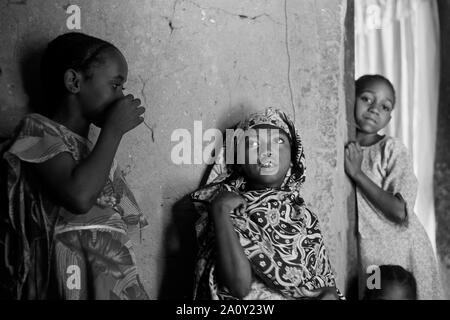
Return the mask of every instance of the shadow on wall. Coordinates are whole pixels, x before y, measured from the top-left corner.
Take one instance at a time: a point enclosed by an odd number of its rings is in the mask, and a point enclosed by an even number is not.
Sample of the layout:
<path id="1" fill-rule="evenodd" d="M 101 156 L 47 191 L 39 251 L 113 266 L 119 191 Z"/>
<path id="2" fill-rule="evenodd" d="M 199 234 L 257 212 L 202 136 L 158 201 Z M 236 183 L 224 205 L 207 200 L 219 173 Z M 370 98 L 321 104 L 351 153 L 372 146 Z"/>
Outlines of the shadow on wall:
<path id="1" fill-rule="evenodd" d="M 198 215 L 192 202 L 189 195 L 186 195 L 173 205 L 171 211 L 170 223 L 165 234 L 163 244 L 163 250 L 165 255 L 162 280 L 159 290 L 158 299 L 162 300 L 175 299 L 183 299 L 192 300 L 193 296 L 194 280 L 194 273 L 197 254 L 197 247 L 195 229 L 195 225 Z M 255 112 L 255 108 L 247 106 L 243 104 L 239 104 L 232 108 L 230 113 L 222 115 L 218 121 L 219 128 L 234 128 L 238 122 L 245 118 L 248 113 Z M 200 183 L 199 188 L 205 185 L 212 169 L 214 165 L 213 164 L 206 167 Z M 234 126 L 229 125 L 233 121 Z"/>
<path id="2" fill-rule="evenodd" d="M 13 102 L 2 102 L 6 104 L 1 109 L 0 117 L 8 120 L 5 122 L 1 122 L 8 125 L 2 128 L 0 139 L 0 144 L 4 143 L 14 135 L 14 127 L 18 125 L 22 117 L 29 112 L 38 112 L 39 108 L 43 102 L 43 96 L 42 83 L 40 75 L 40 64 L 46 45 L 43 44 L 39 46 L 29 46 L 23 50 L 24 54 L 19 58 L 19 70 L 20 76 L 19 78 L 22 83 L 23 90 L 28 98 L 28 102 L 23 108 Z M 6 76 L 0 66 L 0 76 Z M 0 147 L 0 155 L 2 152 L 3 147 Z M 6 79 L 6 81 L 11 81 L 11 79 Z"/>
<path id="3" fill-rule="evenodd" d="M 41 73 L 40 66 L 42 57 L 47 46 L 46 44 L 42 44 L 39 46 L 31 46 L 23 50 L 24 53 L 20 60 L 20 68 L 21 78 L 23 82 L 23 87 L 25 91 L 29 98 L 29 102 L 28 109 L 29 112 L 40 112 L 40 107 L 44 104 L 43 86 L 42 88 Z"/>
<path id="4" fill-rule="evenodd" d="M 2 136 L 0 136 L 0 181 L 2 182 L 0 185 L 0 233 L 5 234 L 10 227 L 4 223 L 8 219 L 3 215 L 8 213 L 7 174 L 7 164 L 3 157 L 3 153 L 10 147 L 12 140 L 9 139 L 14 135 L 14 128 L 20 121 L 22 116 L 31 111 L 36 111 L 42 100 L 42 91 L 39 68 L 42 55 L 45 49 L 45 45 L 39 46 L 29 46 L 23 50 L 24 54 L 19 58 L 19 68 L 20 78 L 25 93 L 28 97 L 28 103 L 23 110 L 17 110 L 22 108 L 15 104 L 6 102 L 2 109 L 2 113 L 0 115 L 3 119 L 7 119 L 8 125 L 2 132 Z M 5 286 L 0 286 L 0 299 L 10 299 L 12 293 L 5 288 L 11 288 L 14 286 L 1 283 Z M 0 262 L 0 276 L 7 274 L 6 267 L 5 257 L 1 257 Z M 0 67 L 0 76 L 4 76 L 3 71 Z M 5 282 L 2 276 L 0 282 Z M 5 81 L 11 81 L 10 78 Z"/>
<path id="5" fill-rule="evenodd" d="M 159 289 L 158 300 L 181 299 L 192 300 L 195 259 L 197 250 L 196 245 L 195 225 L 196 213 L 188 194 L 174 204 L 171 211 L 170 224 L 166 230 L 163 246 L 165 258 L 165 264 L 163 268 L 161 285 Z"/>

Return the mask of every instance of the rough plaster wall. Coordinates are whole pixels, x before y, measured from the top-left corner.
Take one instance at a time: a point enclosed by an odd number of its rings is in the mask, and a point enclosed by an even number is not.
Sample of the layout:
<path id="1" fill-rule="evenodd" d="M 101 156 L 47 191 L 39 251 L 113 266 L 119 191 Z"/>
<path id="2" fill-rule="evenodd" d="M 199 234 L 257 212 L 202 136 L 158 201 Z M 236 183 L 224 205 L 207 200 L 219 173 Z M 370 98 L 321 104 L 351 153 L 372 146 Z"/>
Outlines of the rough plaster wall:
<path id="1" fill-rule="evenodd" d="M 441 30 L 441 79 L 440 100 L 438 122 L 435 175 L 435 198 L 437 229 L 437 248 L 441 261 L 447 298 L 450 299 L 450 198 L 450 150 L 448 146 L 450 145 L 450 41 L 450 22 L 449 18 L 450 12 L 450 3 L 446 0 L 439 0 L 439 11 Z"/>
<path id="2" fill-rule="evenodd" d="M 343 191 L 346 196 L 346 202 L 344 206 L 347 213 L 347 224 L 346 228 L 347 232 L 347 253 L 346 257 L 347 261 L 347 290 L 346 294 L 348 299 L 359 299 L 358 284 L 358 257 L 357 232 L 356 196 L 354 188 L 349 189 L 349 179 L 341 179 Z M 345 75 L 344 75 L 347 123 L 347 136 L 349 141 L 355 141 L 356 130 L 354 124 L 355 82 L 355 66 L 354 47 L 355 43 L 354 30 L 354 0 L 347 0 L 347 14 L 345 24 L 346 34 L 345 43 Z"/>
<path id="3" fill-rule="evenodd" d="M 170 158 L 172 144 L 169 137 L 174 129 L 185 128 L 193 132 L 193 120 L 203 120 L 203 128 L 226 128 L 250 112 L 270 106 L 277 106 L 296 116 L 296 123 L 301 132 L 307 158 L 307 180 L 303 196 L 319 217 L 340 288 L 344 288 L 347 277 L 347 256 L 352 256 L 352 220 L 347 217 L 355 212 L 346 210 L 353 205 L 352 191 L 343 171 L 343 145 L 347 140 L 346 103 L 353 95 L 353 40 L 345 39 L 345 24 L 352 33 L 353 25 L 346 13 L 348 1 L 342 0 L 264 0 L 213 0 L 139 1 L 127 2 L 118 0 L 98 1 L 28 1 L 0 0 L 0 69 L 0 136 L 7 136 L 23 114 L 39 101 L 37 66 L 42 50 L 50 39 L 66 31 L 66 9 L 69 3 L 80 5 L 83 32 L 109 40 L 122 50 L 129 63 L 128 91 L 141 97 L 147 110 L 146 121 L 149 127 L 141 126 L 124 137 L 118 153 L 118 157 L 136 197 L 150 220 L 150 225 L 143 233 L 143 242 L 135 247 L 146 286 L 152 299 L 188 296 L 190 292 L 191 264 L 194 250 L 192 240 L 192 216 L 180 199 L 198 186 L 205 169 L 204 165 L 173 165 Z"/>

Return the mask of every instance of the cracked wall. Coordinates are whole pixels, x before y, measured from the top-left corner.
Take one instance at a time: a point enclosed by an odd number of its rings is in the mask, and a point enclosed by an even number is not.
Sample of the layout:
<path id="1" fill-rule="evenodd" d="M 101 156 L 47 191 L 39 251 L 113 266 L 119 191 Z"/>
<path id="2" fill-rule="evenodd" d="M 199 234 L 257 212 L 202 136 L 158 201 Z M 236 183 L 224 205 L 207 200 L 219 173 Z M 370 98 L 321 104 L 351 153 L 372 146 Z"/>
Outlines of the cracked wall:
<path id="1" fill-rule="evenodd" d="M 180 127 L 193 132 L 194 120 L 203 120 L 203 129 L 229 127 L 248 113 L 270 106 L 277 106 L 294 116 L 302 136 L 307 159 L 307 180 L 304 191 L 305 200 L 319 216 L 340 288 L 346 286 L 348 275 L 354 264 L 352 192 L 343 170 L 343 145 L 347 141 L 346 104 L 353 96 L 353 28 L 352 1 L 338 0 L 271 1 L 251 0 L 163 0 L 125 2 L 117 0 L 99 1 L 12 1 L 0 0 L 0 42 L 0 137 L 8 136 L 21 117 L 40 101 L 37 63 L 48 40 L 66 31 L 66 9 L 69 3 L 80 5 L 82 31 L 111 41 L 124 53 L 129 65 L 128 91 L 140 97 L 147 109 L 145 124 L 125 136 L 119 150 L 118 157 L 136 197 L 149 218 L 150 226 L 143 232 L 143 240 L 136 250 L 145 285 L 152 299 L 190 296 L 193 247 L 192 234 L 192 216 L 181 198 L 197 187 L 205 170 L 203 165 L 173 165 L 170 159 L 171 148 L 176 144 L 170 141 L 171 132 Z"/>

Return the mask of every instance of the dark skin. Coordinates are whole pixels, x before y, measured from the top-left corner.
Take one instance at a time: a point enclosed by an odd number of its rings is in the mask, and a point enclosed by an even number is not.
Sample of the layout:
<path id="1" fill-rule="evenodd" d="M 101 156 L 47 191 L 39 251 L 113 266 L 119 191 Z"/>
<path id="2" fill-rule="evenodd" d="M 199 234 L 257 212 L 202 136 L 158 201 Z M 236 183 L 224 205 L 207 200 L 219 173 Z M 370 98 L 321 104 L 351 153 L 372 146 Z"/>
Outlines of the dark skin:
<path id="1" fill-rule="evenodd" d="M 93 67 L 89 74 L 71 69 L 66 70 L 64 77 L 64 82 L 67 92 L 60 105 L 53 119 L 83 137 L 87 137 L 90 125 L 94 124 L 100 127 L 101 131 L 96 144 L 89 156 L 77 164 L 69 153 L 64 152 L 43 163 L 28 165 L 32 173 L 38 180 L 44 190 L 48 190 L 52 197 L 54 202 L 64 207 L 74 214 L 83 214 L 88 212 L 94 205 L 107 180 L 114 157 L 123 135 L 143 122 L 144 107 L 140 107 L 141 101 L 130 95 L 124 96 L 122 90 L 127 78 L 128 68 L 125 59 L 116 48 L 107 48 L 100 53 L 101 63 Z"/>
<path id="2" fill-rule="evenodd" d="M 395 223 L 400 224 L 404 223 L 406 216 L 406 205 L 403 200 L 384 190 L 374 183 L 361 169 L 363 154 L 361 146 L 370 146 L 376 144 L 384 137 L 377 133 L 389 123 L 395 100 L 394 94 L 388 85 L 381 81 L 371 81 L 361 92 L 356 98 L 355 109 L 355 118 L 357 126 L 357 132 L 356 141 L 348 144 L 345 150 L 345 170 L 347 174 L 368 199 L 386 218 Z"/>
<path id="3" fill-rule="evenodd" d="M 247 204 L 244 198 L 236 193 L 224 191 L 214 198 L 210 212 L 215 228 L 217 255 L 217 262 L 216 267 L 218 271 L 219 281 L 228 288 L 235 297 L 241 299 L 250 293 L 252 281 L 252 270 L 251 265 L 243 250 L 230 218 L 229 212 L 237 210 L 242 212 L 246 210 Z M 280 130 L 271 130 L 268 135 L 261 135 L 259 129 L 272 129 L 274 127 L 256 126 L 256 136 L 250 136 L 246 146 L 247 159 L 249 159 L 248 154 L 254 152 L 258 162 L 254 164 L 245 164 L 240 167 L 249 184 L 249 189 L 254 190 L 269 188 L 280 188 L 288 171 L 291 160 L 291 147 L 287 135 Z M 330 300 L 338 299 L 335 288 L 318 289 L 314 294 L 317 299 Z M 269 168 L 263 166 L 271 159 L 273 166 Z"/>

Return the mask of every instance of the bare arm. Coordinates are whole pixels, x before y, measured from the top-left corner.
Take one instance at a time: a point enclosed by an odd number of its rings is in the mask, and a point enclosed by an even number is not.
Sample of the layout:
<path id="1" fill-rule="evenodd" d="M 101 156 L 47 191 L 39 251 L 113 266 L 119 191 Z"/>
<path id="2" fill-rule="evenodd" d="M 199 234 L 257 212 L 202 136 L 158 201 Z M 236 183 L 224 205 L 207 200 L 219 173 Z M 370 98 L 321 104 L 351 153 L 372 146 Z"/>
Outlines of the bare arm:
<path id="1" fill-rule="evenodd" d="M 326 287 L 316 290 L 316 292 L 320 292 L 319 296 L 318 297 L 319 300 L 339 300 L 339 294 L 338 296 L 336 287 Z"/>
<path id="2" fill-rule="evenodd" d="M 241 299 L 249 293 L 252 280 L 252 272 L 250 263 L 244 252 L 230 218 L 229 212 L 240 207 L 244 208 L 246 204 L 244 199 L 238 195 L 230 192 L 223 192 L 212 202 L 211 215 L 214 222 L 215 230 L 216 244 L 218 253 L 217 258 L 217 268 L 220 281 L 228 288 L 233 295 Z"/>
<path id="3" fill-rule="evenodd" d="M 351 142 L 346 148 L 345 161 L 345 169 L 348 175 L 355 183 L 373 205 L 383 213 L 385 217 L 395 223 L 401 224 L 406 218 L 406 205 L 403 200 L 388 192 L 382 189 L 371 180 L 367 176 L 361 169 L 362 157 L 362 151 L 359 145 Z"/>
<path id="4" fill-rule="evenodd" d="M 62 153 L 49 160 L 42 163 L 30 165 L 32 172 L 39 179 L 39 183 L 47 190 L 51 191 L 55 201 L 65 207 L 70 211 L 76 214 L 83 214 L 90 210 L 95 203 L 98 196 L 105 184 L 116 152 L 123 134 L 140 124 L 143 119 L 139 116 L 144 112 L 143 108 L 138 108 L 140 101 L 129 96 L 119 99 L 112 107 L 107 119 L 96 144 L 89 156 L 77 164 L 69 153 Z"/>

